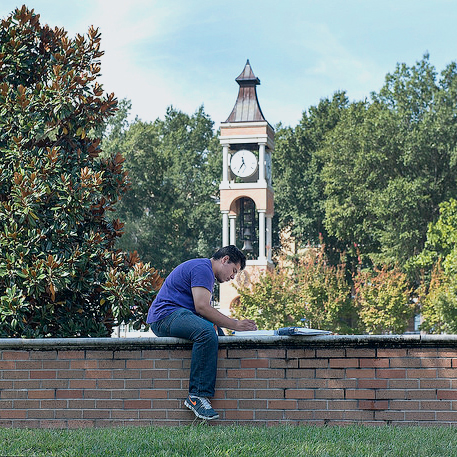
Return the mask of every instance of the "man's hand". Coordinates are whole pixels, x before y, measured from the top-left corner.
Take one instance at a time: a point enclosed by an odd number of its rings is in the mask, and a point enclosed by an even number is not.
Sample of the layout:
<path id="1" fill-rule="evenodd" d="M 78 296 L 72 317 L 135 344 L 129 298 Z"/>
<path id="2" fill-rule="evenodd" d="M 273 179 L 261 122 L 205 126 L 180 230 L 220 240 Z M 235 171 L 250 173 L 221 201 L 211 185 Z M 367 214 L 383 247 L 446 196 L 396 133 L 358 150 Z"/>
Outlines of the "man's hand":
<path id="1" fill-rule="evenodd" d="M 241 320 L 237 321 L 236 327 L 238 327 L 233 330 L 238 331 L 252 331 L 257 330 L 257 326 L 255 322 L 255 321 L 247 319 L 243 320 Z"/>

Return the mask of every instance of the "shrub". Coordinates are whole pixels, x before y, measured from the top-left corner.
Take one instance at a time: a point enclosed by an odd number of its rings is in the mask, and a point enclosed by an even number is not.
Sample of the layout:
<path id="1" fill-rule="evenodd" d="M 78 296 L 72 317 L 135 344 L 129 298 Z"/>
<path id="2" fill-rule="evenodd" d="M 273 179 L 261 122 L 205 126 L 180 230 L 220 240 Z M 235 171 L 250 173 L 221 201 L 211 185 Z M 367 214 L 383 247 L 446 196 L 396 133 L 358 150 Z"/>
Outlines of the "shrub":
<path id="1" fill-rule="evenodd" d="M 78 35 L 71 40 L 63 29 L 40 25 L 39 16 L 24 6 L 2 21 L 0 31 L 0 217 L 2 223 L 0 234 L 0 335 L 18 337 L 109 336 L 114 324 L 133 321 L 137 327 L 141 325 L 143 312 L 161 284 L 161 279 L 154 269 L 141 263 L 135 254 L 130 255 L 114 250 L 114 243 L 122 233 L 122 222 L 108 217 L 115 204 L 128 186 L 127 176 L 122 167 L 123 159 L 118 152 L 105 159 L 100 158 L 100 133 L 107 118 L 115 113 L 117 101 L 113 94 L 105 95 L 102 87 L 96 80 L 100 70 L 100 33 L 91 26 L 87 36 Z"/>

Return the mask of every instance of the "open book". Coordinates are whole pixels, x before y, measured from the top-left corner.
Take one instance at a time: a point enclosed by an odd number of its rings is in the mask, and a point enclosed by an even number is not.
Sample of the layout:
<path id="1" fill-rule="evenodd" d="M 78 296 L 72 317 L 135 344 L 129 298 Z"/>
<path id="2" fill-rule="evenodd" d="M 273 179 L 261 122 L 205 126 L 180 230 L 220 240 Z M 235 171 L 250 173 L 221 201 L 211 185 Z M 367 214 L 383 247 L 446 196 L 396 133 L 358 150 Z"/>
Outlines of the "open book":
<path id="1" fill-rule="evenodd" d="M 323 330 L 313 329 L 301 327 L 287 327 L 276 330 L 267 330 L 247 331 L 235 332 L 234 334 L 237 336 L 266 336 L 270 335 L 287 336 L 306 336 L 325 335 L 332 334 L 332 332 Z"/>

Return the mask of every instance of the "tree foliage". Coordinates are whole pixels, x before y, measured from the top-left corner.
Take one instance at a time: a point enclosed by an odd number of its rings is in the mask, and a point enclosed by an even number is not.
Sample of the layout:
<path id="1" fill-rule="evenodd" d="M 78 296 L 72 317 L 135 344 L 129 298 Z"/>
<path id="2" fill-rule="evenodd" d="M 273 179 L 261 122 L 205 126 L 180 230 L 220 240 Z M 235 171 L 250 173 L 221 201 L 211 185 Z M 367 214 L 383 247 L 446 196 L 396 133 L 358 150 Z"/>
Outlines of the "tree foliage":
<path id="1" fill-rule="evenodd" d="M 387 75 L 385 85 L 378 94 L 372 94 L 373 101 L 354 103 L 345 112 L 338 124 L 329 135 L 322 152 L 325 165 L 321 176 L 325 185 L 325 225 L 330 234 L 335 236 L 349 247 L 355 243 L 363 255 L 375 264 L 383 263 L 404 265 L 407 260 L 421 251 L 424 245 L 428 223 L 437 219 L 439 203 L 456 196 L 457 110 L 455 95 L 457 88 L 457 71 L 454 62 L 442 72 L 440 81 L 426 54 L 415 66 L 398 65 L 395 73 Z"/>
<path id="2" fill-rule="evenodd" d="M 345 278 L 345 270 L 344 265 L 334 266 L 328 264 L 325 253 L 325 249 L 322 245 L 319 250 L 311 248 L 300 254 L 294 259 L 284 259 L 281 265 L 277 266 L 275 270 L 265 272 L 258 281 L 251 285 L 238 288 L 240 298 L 232 307 L 233 315 L 238 318 L 242 316 L 256 320 L 259 328 L 274 329 L 286 326 L 303 326 L 301 320 L 305 319 L 310 327 L 338 332 L 356 331 L 356 317 L 351 306 L 350 296 L 351 288 Z"/>
<path id="3" fill-rule="evenodd" d="M 191 117 L 169 106 L 164 120 L 158 119 L 152 123 L 137 120 L 123 128 L 113 128 L 103 143 L 106 150 L 119 149 L 124 152 L 131 187 L 130 192 L 124 195 L 118 211 L 119 216 L 126 221 L 125 235 L 119 242 L 120 248 L 137 250 L 145 260 L 152 261 L 159 270 L 168 273 L 178 264 L 192 257 L 210 256 L 220 245 L 220 212 L 218 200 L 222 161 L 219 144 L 212 130 L 213 123 L 201 107 Z M 124 120 L 118 117 L 117 125 Z"/>
<path id="4" fill-rule="evenodd" d="M 107 118 L 115 113 L 117 101 L 113 94 L 106 95 L 97 80 L 100 70 L 100 35 L 97 29 L 90 28 L 87 36 L 78 35 L 71 40 L 63 29 L 40 25 L 39 16 L 24 6 L 2 21 L 0 32 L 0 216 L 2 223 L 0 233 L 0 335 L 20 337 L 67 336 L 108 336 L 114 324 L 123 321 L 141 322 L 142 313 L 162 282 L 156 271 L 148 265 L 142 264 L 136 254 L 128 255 L 114 249 L 115 242 L 121 236 L 123 224 L 110 216 L 115 204 L 128 185 L 122 157 L 119 153 L 100 159 L 100 132 Z"/>
<path id="5" fill-rule="evenodd" d="M 392 333 L 396 334 L 404 332 L 408 324 L 408 320 L 414 315 L 415 307 L 411 299 L 411 289 L 406 274 L 402 272 L 397 268 L 387 268 L 385 265 L 382 269 L 375 268 L 372 270 L 359 271 L 354 280 L 354 297 L 355 305 L 358 311 L 359 317 L 365 331 L 374 334 Z"/>
<path id="6" fill-rule="evenodd" d="M 457 234 L 457 200 L 452 199 L 440 205 L 440 216 L 436 222 L 429 224 L 424 250 L 416 257 L 410 260 L 410 268 L 422 271 L 423 278 L 419 292 L 423 322 L 421 328 L 433 333 L 453 333 L 457 332 Z"/>

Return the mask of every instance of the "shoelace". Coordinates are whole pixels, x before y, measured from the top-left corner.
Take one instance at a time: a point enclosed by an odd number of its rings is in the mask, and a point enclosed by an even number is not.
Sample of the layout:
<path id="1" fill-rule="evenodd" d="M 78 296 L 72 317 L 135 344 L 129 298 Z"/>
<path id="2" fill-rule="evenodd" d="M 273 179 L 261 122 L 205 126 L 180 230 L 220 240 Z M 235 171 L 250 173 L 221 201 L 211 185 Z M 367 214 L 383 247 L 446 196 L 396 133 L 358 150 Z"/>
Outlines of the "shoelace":
<path id="1" fill-rule="evenodd" d="M 204 397 L 199 397 L 205 409 L 212 409 L 212 407 L 208 399 Z"/>

